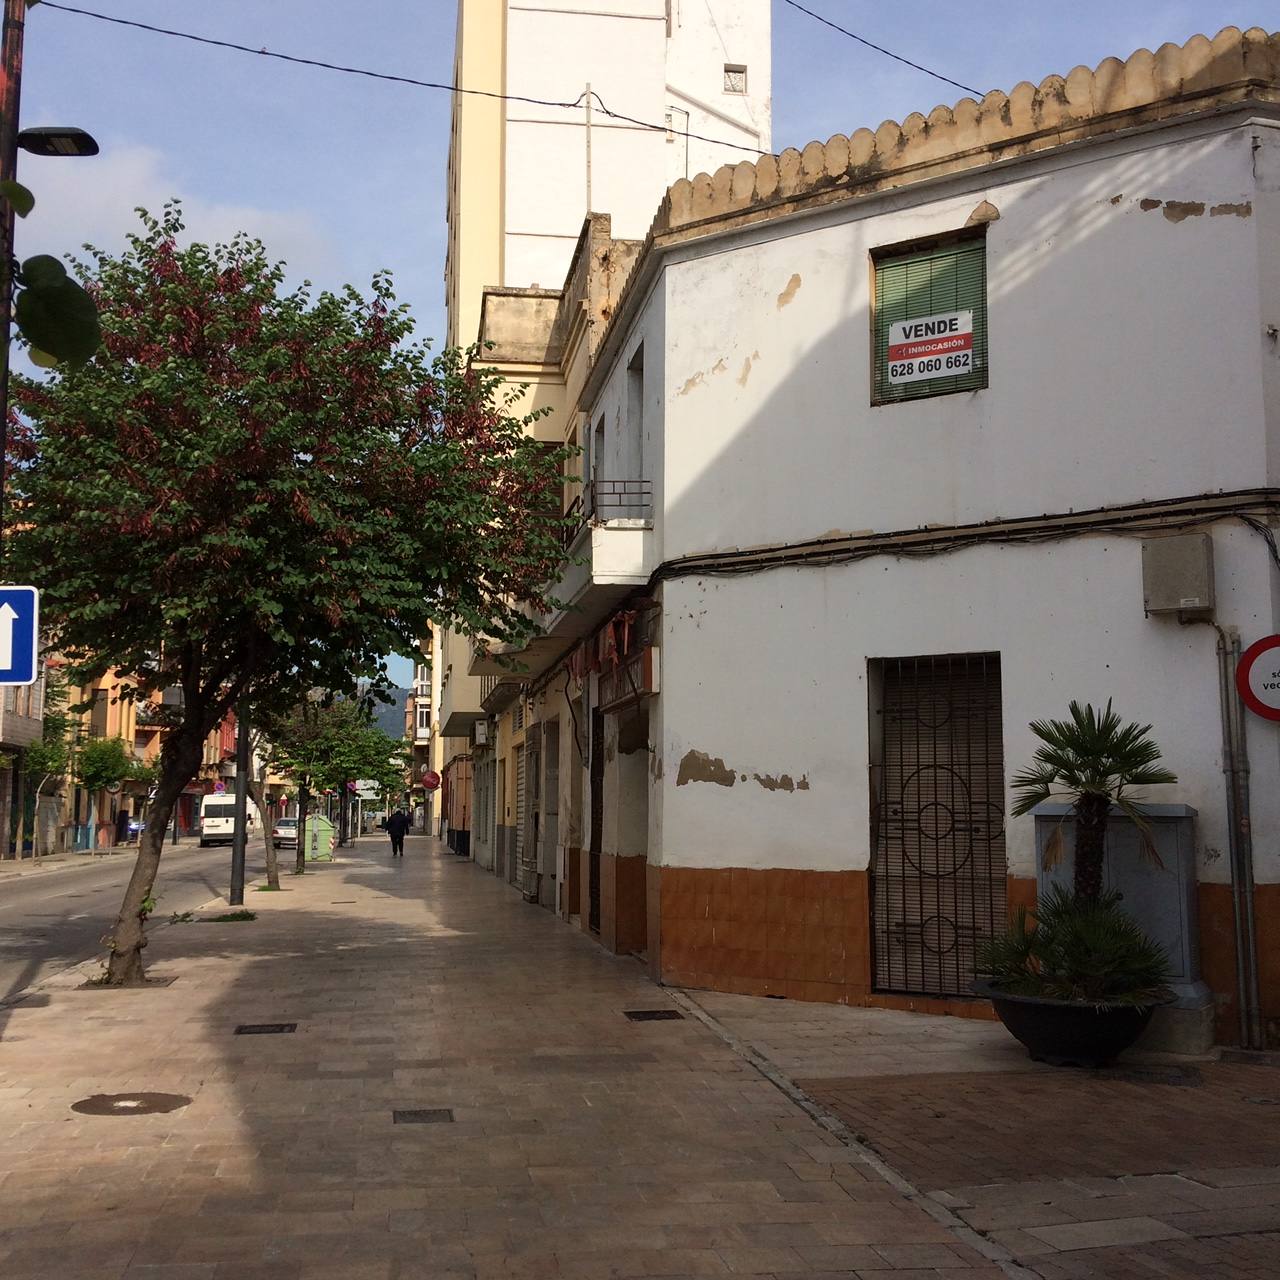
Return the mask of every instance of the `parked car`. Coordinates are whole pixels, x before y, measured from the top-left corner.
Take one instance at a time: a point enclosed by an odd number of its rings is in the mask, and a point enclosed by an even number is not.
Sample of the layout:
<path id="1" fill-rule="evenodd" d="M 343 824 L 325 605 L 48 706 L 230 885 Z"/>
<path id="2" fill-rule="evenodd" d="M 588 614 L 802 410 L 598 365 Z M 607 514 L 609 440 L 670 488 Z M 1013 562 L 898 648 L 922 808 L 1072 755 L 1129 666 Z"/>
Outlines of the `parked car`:
<path id="1" fill-rule="evenodd" d="M 272 835 L 273 844 L 275 848 L 289 847 L 296 848 L 298 839 L 298 818 L 281 818 L 276 822 Z"/>
<path id="2" fill-rule="evenodd" d="M 146 829 L 146 822 L 139 817 L 135 816 L 130 816 L 128 823 L 128 834 L 131 839 L 140 836 L 142 832 Z"/>

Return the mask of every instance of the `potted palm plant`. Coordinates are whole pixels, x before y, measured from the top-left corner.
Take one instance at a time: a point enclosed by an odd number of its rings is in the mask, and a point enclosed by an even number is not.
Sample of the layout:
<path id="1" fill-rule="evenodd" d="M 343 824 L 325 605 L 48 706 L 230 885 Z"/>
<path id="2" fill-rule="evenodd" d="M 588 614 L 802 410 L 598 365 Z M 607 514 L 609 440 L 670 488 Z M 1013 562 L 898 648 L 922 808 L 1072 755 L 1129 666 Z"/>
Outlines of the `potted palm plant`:
<path id="1" fill-rule="evenodd" d="M 1074 822 L 1073 889 L 1051 888 L 1032 914 L 1019 907 L 1008 929 L 990 940 L 980 951 L 979 970 L 987 976 L 974 989 L 991 1000 L 999 1018 L 1036 1060 L 1084 1066 L 1103 1066 L 1140 1036 L 1155 1007 L 1169 999 L 1169 958 L 1123 908 L 1120 894 L 1103 888 L 1107 828 L 1114 809 L 1135 824 L 1144 854 L 1159 862 L 1146 817 L 1131 792 L 1136 788 L 1177 782 L 1176 776 L 1161 765 L 1161 751 L 1150 735 L 1151 726 L 1123 722 L 1109 702 L 1102 711 L 1072 701 L 1069 720 L 1034 721 L 1029 727 L 1040 741 L 1031 765 L 1013 777 L 1014 815 L 1025 815 L 1041 802 L 1067 799 Z M 1050 870 L 1065 855 L 1061 822 L 1047 842 L 1043 859 Z"/>

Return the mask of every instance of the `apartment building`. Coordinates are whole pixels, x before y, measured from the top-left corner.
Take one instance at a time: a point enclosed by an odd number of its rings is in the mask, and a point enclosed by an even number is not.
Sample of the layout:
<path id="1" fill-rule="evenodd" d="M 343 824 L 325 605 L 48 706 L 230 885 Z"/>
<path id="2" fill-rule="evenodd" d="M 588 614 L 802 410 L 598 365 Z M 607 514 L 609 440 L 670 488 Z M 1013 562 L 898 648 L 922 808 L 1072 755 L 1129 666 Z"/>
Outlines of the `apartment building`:
<path id="1" fill-rule="evenodd" d="M 1124 717 L 1150 724 L 1179 783 L 1150 793 L 1165 859 L 1125 887 L 1135 910 L 1160 897 L 1162 937 L 1179 967 L 1178 1043 L 1240 1040 L 1247 1019 L 1274 1042 L 1280 1014 L 1276 937 L 1280 913 L 1280 739 L 1275 722 L 1248 714 L 1238 727 L 1252 782 L 1244 796 L 1224 787 L 1224 718 L 1240 715 L 1230 685 L 1233 652 L 1279 630 L 1280 276 L 1271 247 L 1280 224 L 1280 35 L 1232 29 L 1104 63 L 673 183 L 641 244 L 589 217 L 560 291 L 486 291 L 483 327 L 514 374 L 541 344 L 543 382 L 562 389 L 561 436 L 584 444 L 584 472 L 565 494 L 582 516 L 553 595 L 566 602 L 504 675 L 481 645 L 467 669 L 486 681 L 490 778 L 477 784 L 476 848 L 529 897 L 555 907 L 614 951 L 643 953 L 661 981 L 739 992 L 987 1016 L 970 991 L 977 945 L 1047 882 L 1039 852 L 1054 812 L 1010 818 L 1006 781 L 1035 749 L 1029 721 L 1064 714 L 1068 700 L 1113 701 Z"/>
<path id="2" fill-rule="evenodd" d="M 567 270 L 587 271 L 578 249 L 584 217 L 605 210 L 612 237 L 642 241 L 663 192 L 675 180 L 770 150 L 771 141 L 770 4 L 765 0 L 586 0 L 572 7 L 528 6 L 501 0 L 459 0 L 454 82 L 463 88 L 510 94 L 508 101 L 462 93 L 455 96 L 448 173 L 448 243 L 445 278 L 449 344 L 467 346 L 482 338 L 503 344 L 503 366 L 515 382 L 529 385 L 525 408 L 550 407 L 554 413 L 535 428 L 542 439 L 561 440 L 569 407 L 564 376 L 534 331 L 533 345 L 519 346 L 521 329 L 534 318 L 553 323 Z M 472 823 L 492 811 L 491 832 L 478 842 L 480 859 L 495 858 L 503 840 L 504 874 L 511 874 L 503 831 L 522 830 L 525 767 L 521 732 L 505 724 L 500 757 L 493 742 L 475 742 L 495 704 L 467 637 L 445 631 L 435 638 L 438 725 L 432 768 L 443 775 L 438 831 L 458 853 L 472 850 Z"/>

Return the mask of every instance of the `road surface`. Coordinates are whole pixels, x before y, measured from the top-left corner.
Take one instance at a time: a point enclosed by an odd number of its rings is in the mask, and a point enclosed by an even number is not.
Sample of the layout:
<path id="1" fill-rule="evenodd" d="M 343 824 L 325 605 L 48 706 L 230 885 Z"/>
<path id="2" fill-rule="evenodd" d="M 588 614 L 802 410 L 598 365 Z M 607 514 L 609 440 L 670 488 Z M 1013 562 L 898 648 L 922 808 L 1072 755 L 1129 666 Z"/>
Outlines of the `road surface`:
<path id="1" fill-rule="evenodd" d="M 0 1001 L 15 994 L 46 976 L 104 953 L 100 942 L 113 923 L 135 861 L 131 855 L 117 854 L 98 858 L 78 857 L 72 866 L 0 876 Z M 217 846 L 203 851 L 193 844 L 165 850 L 157 880 L 155 920 L 159 921 L 227 896 L 230 871 L 230 846 Z M 253 841 L 247 851 L 246 881 L 264 874 L 264 856 L 260 841 Z M 284 871 L 293 864 L 293 850 L 281 850 Z"/>

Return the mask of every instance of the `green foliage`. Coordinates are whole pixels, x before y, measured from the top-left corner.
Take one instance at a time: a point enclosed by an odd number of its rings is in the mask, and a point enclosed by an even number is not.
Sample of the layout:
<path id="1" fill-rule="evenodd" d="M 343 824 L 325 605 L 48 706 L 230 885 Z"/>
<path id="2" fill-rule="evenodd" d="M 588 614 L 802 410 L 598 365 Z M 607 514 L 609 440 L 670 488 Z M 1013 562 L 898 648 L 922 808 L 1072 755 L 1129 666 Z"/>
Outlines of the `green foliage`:
<path id="1" fill-rule="evenodd" d="M 1020 908 L 1010 928 L 985 943 L 979 952 L 979 971 L 988 975 L 995 986 L 1009 994 L 1043 997 L 1091 1004 L 1099 1007 L 1119 1005 L 1148 1005 L 1168 999 L 1171 972 L 1167 955 L 1122 908 L 1119 892 L 1105 892 L 1096 900 L 1083 899 L 1060 886 L 1052 886 L 1038 907 L 1031 925 L 1025 908 Z"/>
<path id="2" fill-rule="evenodd" d="M 1072 700 L 1069 706 L 1070 720 L 1032 721 L 1030 728 L 1043 744 L 1034 752 L 1032 765 L 1014 776 L 1011 785 L 1019 795 L 1012 810 L 1015 815 L 1023 815 L 1040 803 L 1062 795 L 1074 803 L 1084 796 L 1099 796 L 1122 808 L 1135 822 L 1142 824 L 1142 812 L 1125 797 L 1128 788 L 1177 782 L 1176 775 L 1159 765 L 1161 750 L 1149 736 L 1152 725 L 1123 724 L 1109 701 L 1102 712 Z"/>
<path id="3" fill-rule="evenodd" d="M 38 255 L 23 262 L 17 274 L 19 289 L 14 301 L 14 318 L 23 336 L 36 352 L 43 352 L 74 369 L 81 367 L 94 355 L 101 341 L 98 313 L 93 299 L 81 285 L 70 278 L 60 261 L 48 255 Z"/>
<path id="4" fill-rule="evenodd" d="M 96 251 L 75 269 L 97 304 L 104 340 L 98 358 L 76 372 L 59 367 L 46 382 L 15 378 L 14 397 L 24 419 L 14 430 L 11 499 L 29 515 L 6 530 L 4 570 L 12 580 L 41 580 L 50 643 L 66 655 L 80 681 L 116 668 L 138 673 L 141 693 L 180 685 L 189 743 L 213 729 L 232 702 L 245 697 L 253 719 L 296 705 L 311 688 L 348 689 L 363 676 L 385 685 L 384 653 L 419 654 L 418 638 L 436 624 L 515 641 L 529 633 L 560 560 L 562 519 L 553 509 L 566 451 L 536 442 L 513 411 L 518 393 L 453 349 L 430 359 L 384 273 L 375 277 L 369 299 L 349 287 L 338 293 L 284 292 L 284 265 L 268 261 L 262 244 L 241 235 L 227 245 L 178 247 L 184 224 L 171 205 L 116 257 Z M 49 263 L 32 260 L 30 289 L 61 288 Z"/>
<path id="5" fill-rule="evenodd" d="M 216 916 L 204 918 L 206 922 L 220 923 L 225 922 L 249 922 L 257 919 L 256 913 L 249 910 L 238 910 Z"/>
<path id="6" fill-rule="evenodd" d="M 31 191 L 16 180 L 8 179 L 0 182 L 0 197 L 7 201 L 13 208 L 18 217 L 26 218 L 34 207 L 34 197 Z"/>
<path id="7" fill-rule="evenodd" d="M 42 739 L 25 748 L 24 763 L 28 775 L 34 777 L 38 787 L 49 777 L 64 777 L 70 769 L 72 750 L 71 745 L 72 719 L 67 708 L 68 692 L 65 680 L 54 667 L 46 670 L 43 706 Z"/>
<path id="8" fill-rule="evenodd" d="M 351 780 L 372 779 L 384 790 L 402 790 L 409 761 L 404 739 L 392 739 L 373 724 L 368 702 L 344 699 L 326 703 L 307 699 L 287 715 L 277 718 L 266 731 L 270 742 L 270 759 L 275 768 L 314 790 L 339 789 Z"/>
<path id="9" fill-rule="evenodd" d="M 91 792 L 113 787 L 138 776 L 139 767 L 130 745 L 120 738 L 90 738 L 81 742 L 75 750 L 72 765 L 74 777 L 80 785 Z"/>

